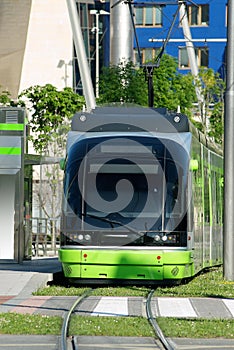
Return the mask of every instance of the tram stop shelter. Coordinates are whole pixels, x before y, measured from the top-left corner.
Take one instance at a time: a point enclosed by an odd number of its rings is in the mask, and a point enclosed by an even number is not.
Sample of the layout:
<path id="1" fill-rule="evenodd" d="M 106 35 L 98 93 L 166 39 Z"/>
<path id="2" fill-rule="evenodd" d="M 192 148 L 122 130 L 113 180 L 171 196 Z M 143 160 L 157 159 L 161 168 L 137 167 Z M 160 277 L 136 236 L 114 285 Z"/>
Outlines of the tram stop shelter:
<path id="1" fill-rule="evenodd" d="M 0 262 L 14 262 L 18 263 L 23 260 L 24 250 L 24 234 L 23 230 L 24 214 L 24 168 L 23 164 L 25 137 L 25 118 L 26 116 L 25 109 L 16 107 L 0 107 Z"/>

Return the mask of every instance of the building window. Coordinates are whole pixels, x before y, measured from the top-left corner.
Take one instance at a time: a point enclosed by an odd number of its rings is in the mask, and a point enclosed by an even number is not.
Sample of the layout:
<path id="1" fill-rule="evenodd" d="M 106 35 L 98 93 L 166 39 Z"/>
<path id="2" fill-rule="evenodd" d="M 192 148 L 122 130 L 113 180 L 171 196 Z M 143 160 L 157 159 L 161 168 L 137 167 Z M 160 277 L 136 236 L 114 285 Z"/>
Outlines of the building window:
<path id="1" fill-rule="evenodd" d="M 189 5 L 191 6 L 187 6 L 187 10 L 189 25 L 192 26 L 205 26 L 209 25 L 209 5 Z"/>
<path id="2" fill-rule="evenodd" d="M 145 7 L 135 7 L 135 22 L 136 26 L 147 26 L 145 27 L 154 26 L 162 26 L 162 7 L 160 6 L 149 6 Z"/>
<path id="3" fill-rule="evenodd" d="M 209 63 L 209 51 L 207 47 L 201 47 L 199 48 L 195 48 L 195 54 L 197 62 L 198 67 L 208 67 Z M 190 66 L 186 47 L 180 47 L 179 50 L 179 68 L 182 69 L 186 69 L 190 68 Z"/>
<path id="4" fill-rule="evenodd" d="M 155 59 L 161 50 L 161 48 L 141 48 L 140 52 L 141 52 L 142 63 L 151 62 Z M 135 64 L 139 64 L 138 50 L 134 49 L 134 62 Z"/>

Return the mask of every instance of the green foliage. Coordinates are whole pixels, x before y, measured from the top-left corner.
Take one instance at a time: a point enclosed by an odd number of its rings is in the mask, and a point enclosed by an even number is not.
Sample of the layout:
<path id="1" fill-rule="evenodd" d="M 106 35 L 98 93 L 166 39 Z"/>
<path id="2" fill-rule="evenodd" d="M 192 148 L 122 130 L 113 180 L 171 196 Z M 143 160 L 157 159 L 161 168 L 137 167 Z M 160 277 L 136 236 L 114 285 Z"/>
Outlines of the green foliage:
<path id="1" fill-rule="evenodd" d="M 194 78 L 190 73 L 186 75 L 180 74 L 177 70 L 177 61 L 171 56 L 164 54 L 160 62 L 160 66 L 154 69 L 153 77 L 154 99 L 154 107 L 166 107 L 168 110 L 175 111 L 180 107 L 180 111 L 188 115 L 198 129 L 211 137 L 218 143 L 223 143 L 223 138 L 224 101 L 223 100 L 225 84 L 218 74 L 211 69 L 200 68 L 199 77 L 194 83 Z M 147 81 L 144 77 L 144 68 L 136 69 L 132 62 L 128 63 L 124 63 L 104 69 L 100 77 L 100 94 L 99 103 L 104 103 L 119 102 L 126 103 L 130 102 L 147 107 L 148 101 Z M 199 89 L 204 98 L 204 102 L 199 111 L 202 112 L 200 118 L 193 118 L 193 102 L 197 102 L 196 89 Z"/>
<path id="2" fill-rule="evenodd" d="M 70 128 L 70 121 L 72 117 L 77 111 L 81 109 L 84 104 L 84 98 L 74 93 L 72 89 L 68 87 L 61 91 L 58 91 L 57 88 L 50 84 L 43 86 L 33 86 L 23 91 L 19 97 L 21 103 L 25 103 L 30 113 L 29 122 L 29 126 L 32 133 L 29 137 L 35 149 L 39 154 L 54 157 L 60 157 L 64 156 L 67 137 L 67 133 Z M 62 178 L 58 164 L 49 164 L 41 166 L 40 181 L 44 178 L 48 180 L 33 190 L 37 193 L 38 200 L 38 204 L 45 216 L 49 218 L 56 218 L 60 215 L 62 186 Z M 51 227 L 52 245 L 54 248 L 56 240 L 56 232 L 55 221 L 52 221 Z"/>
<path id="3" fill-rule="evenodd" d="M 202 93 L 204 97 L 205 101 L 205 103 L 207 106 L 218 102 L 223 97 L 219 94 L 224 92 L 225 84 L 223 80 L 220 77 L 219 73 L 215 73 L 213 69 L 209 68 L 210 69 L 204 68 L 200 68 L 199 72 L 199 76 L 201 80 L 201 85 Z"/>
<path id="4" fill-rule="evenodd" d="M 97 100 L 98 104 L 111 103 L 113 102 L 118 103 L 118 102 L 125 103 L 133 103 L 145 106 L 147 105 L 147 87 L 146 85 L 143 71 L 140 69 L 136 70 L 132 62 L 126 63 L 120 63 L 119 65 L 107 67 L 104 67 L 100 76 L 99 86 L 100 92 L 100 98 Z"/>
<path id="5" fill-rule="evenodd" d="M 110 103 L 112 102 L 133 103 L 144 106 L 148 106 L 148 91 L 147 82 L 145 77 L 144 68 L 136 69 L 132 62 L 122 63 L 116 66 L 105 67 L 100 77 L 99 87 L 100 89 L 100 97 L 97 103 Z M 196 98 L 192 76 L 190 75 L 185 76 L 177 72 L 177 64 L 174 58 L 168 55 L 164 55 L 162 59 L 159 67 L 154 69 L 153 81 L 154 89 L 154 107 L 164 107 L 176 111 L 179 105 L 183 113 L 188 112 Z"/>
<path id="6" fill-rule="evenodd" d="M 31 113 L 31 117 L 29 123 L 31 129 L 35 136 L 31 137 L 35 150 L 42 154 L 48 152 L 49 143 L 56 141 L 58 148 L 64 148 L 64 136 L 67 132 L 69 128 L 69 121 L 75 112 L 81 109 L 84 104 L 84 98 L 79 95 L 75 94 L 71 88 L 67 87 L 63 90 L 59 91 L 52 84 L 47 84 L 44 86 L 33 86 L 23 91 L 19 97 L 22 101 L 26 100 L 29 104 L 29 110 Z"/>
<path id="7" fill-rule="evenodd" d="M 201 106 L 201 110 L 200 129 L 202 132 L 214 139 L 216 143 L 222 144 L 223 140 L 224 118 L 224 99 L 225 83 L 220 77 L 219 73 L 215 73 L 213 69 L 201 68 L 199 72 L 199 78 L 196 82 L 196 86 L 199 88 L 204 100 Z"/>
<path id="8" fill-rule="evenodd" d="M 217 102 L 214 106 L 212 113 L 209 120 L 210 122 L 211 130 L 210 128 L 209 135 L 210 137 L 214 138 L 215 142 L 219 144 L 223 144 L 224 134 L 224 103 L 220 102 Z"/>
<path id="9" fill-rule="evenodd" d="M 9 91 L 5 90 L 2 90 L 0 93 L 0 105 L 5 106 L 15 106 L 15 104 L 13 100 L 11 99 L 11 95 Z M 1 85 L 0 87 L 1 89 Z"/>
<path id="10" fill-rule="evenodd" d="M 183 75 L 177 72 L 177 62 L 174 58 L 166 54 L 162 57 L 159 68 L 155 69 L 154 74 L 154 107 L 165 107 L 170 110 L 176 111 L 179 105 L 182 113 L 188 113 L 189 109 L 192 107 L 192 103 L 196 101 L 195 88 L 193 82 L 193 78 L 191 74 Z"/>

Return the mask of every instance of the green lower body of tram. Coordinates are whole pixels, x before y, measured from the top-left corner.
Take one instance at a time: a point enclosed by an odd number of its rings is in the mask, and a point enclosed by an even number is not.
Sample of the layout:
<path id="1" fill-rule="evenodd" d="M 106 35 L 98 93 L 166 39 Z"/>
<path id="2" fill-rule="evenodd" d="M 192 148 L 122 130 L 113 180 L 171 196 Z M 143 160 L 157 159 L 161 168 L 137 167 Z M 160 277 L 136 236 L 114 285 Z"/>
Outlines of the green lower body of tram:
<path id="1" fill-rule="evenodd" d="M 102 249 L 95 250 L 89 249 L 80 250 L 79 249 L 59 249 L 59 258 L 62 264 L 65 277 L 76 282 L 88 280 L 94 282 L 108 280 L 109 282 L 118 280 L 138 282 L 144 283 L 145 280 L 154 283 L 171 282 L 176 283 L 186 278 L 192 277 L 195 273 L 193 259 L 191 251 L 155 250 L 133 250 L 129 249 L 125 250 L 118 249 L 114 250 Z"/>

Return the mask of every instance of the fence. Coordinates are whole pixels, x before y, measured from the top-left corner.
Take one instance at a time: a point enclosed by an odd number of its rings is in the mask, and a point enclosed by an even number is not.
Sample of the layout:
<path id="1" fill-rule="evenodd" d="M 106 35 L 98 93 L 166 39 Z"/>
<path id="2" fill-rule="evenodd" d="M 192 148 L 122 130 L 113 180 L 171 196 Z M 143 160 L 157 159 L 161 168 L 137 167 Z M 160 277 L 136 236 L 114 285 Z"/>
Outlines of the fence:
<path id="1" fill-rule="evenodd" d="M 43 256 L 57 256 L 59 247 L 60 222 L 60 218 L 50 219 L 52 218 L 41 218 L 33 217 L 25 220 L 25 235 L 26 239 L 25 241 L 25 245 L 27 252 L 24 254 L 27 256 L 31 255 L 36 257 Z"/>

